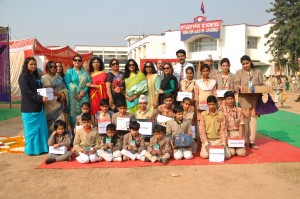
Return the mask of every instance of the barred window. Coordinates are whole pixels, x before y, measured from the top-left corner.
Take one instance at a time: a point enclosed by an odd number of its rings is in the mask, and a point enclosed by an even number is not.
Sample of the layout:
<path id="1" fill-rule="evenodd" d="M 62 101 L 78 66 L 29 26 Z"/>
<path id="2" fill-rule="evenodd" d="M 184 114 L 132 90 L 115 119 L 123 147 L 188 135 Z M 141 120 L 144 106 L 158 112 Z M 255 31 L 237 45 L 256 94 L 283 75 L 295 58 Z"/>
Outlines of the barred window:
<path id="1" fill-rule="evenodd" d="M 248 37 L 247 40 L 248 38 L 247 44 L 247 48 L 250 49 L 257 49 L 258 38 L 256 37 Z"/>
<path id="2" fill-rule="evenodd" d="M 217 41 L 216 39 L 208 38 L 200 38 L 190 43 L 189 48 L 190 46 L 190 52 L 194 52 L 207 51 L 216 51 L 217 49 Z"/>

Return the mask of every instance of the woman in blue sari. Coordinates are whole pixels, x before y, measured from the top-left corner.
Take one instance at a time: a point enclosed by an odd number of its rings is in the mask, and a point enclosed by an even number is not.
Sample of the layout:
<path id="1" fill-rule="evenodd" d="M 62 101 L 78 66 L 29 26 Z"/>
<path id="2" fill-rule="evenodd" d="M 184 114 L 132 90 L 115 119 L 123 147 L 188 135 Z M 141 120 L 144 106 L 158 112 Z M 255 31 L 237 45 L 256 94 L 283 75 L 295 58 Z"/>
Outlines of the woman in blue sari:
<path id="1" fill-rule="evenodd" d="M 75 125 L 76 117 L 77 116 L 81 114 L 81 106 L 83 102 L 89 102 L 88 86 L 87 88 L 86 84 L 92 82 L 91 78 L 87 71 L 83 68 L 82 63 L 82 57 L 79 55 L 75 55 L 73 58 L 73 67 L 67 70 L 65 75 L 64 77 L 68 90 L 69 107 L 70 111 L 70 121 L 72 129 L 74 129 Z"/>
<path id="2" fill-rule="evenodd" d="M 43 106 L 43 102 L 47 100 L 47 97 L 42 96 L 37 93 L 37 89 L 41 87 L 41 82 L 38 76 L 36 60 L 32 56 L 25 59 L 21 73 L 18 80 L 22 98 L 21 101 L 21 106 L 22 118 L 24 127 L 25 147 L 24 153 L 28 155 L 37 155 L 48 152 L 48 129 L 47 125 L 46 118 Z"/>

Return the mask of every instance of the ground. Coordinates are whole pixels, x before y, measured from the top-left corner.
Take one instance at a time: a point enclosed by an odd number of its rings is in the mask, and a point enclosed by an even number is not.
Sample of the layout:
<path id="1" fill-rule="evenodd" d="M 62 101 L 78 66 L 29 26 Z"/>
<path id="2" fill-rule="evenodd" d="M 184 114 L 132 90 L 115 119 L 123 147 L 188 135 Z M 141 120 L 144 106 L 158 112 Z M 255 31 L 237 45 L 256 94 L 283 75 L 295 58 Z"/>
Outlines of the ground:
<path id="1" fill-rule="evenodd" d="M 300 194 L 300 163 L 282 163 L 231 165 L 189 166 L 171 166 L 136 168 L 128 168 L 124 169 L 118 168 L 80 169 L 67 170 L 53 169 L 34 169 L 45 159 L 46 155 L 36 156 L 29 156 L 21 154 L 7 154 L 0 154 L 0 173 L 1 179 L 0 198 L 80 198 L 150 198 L 160 197 L 167 198 L 240 198 L 248 199 L 257 198 L 266 198 L 279 199 L 283 198 L 294 199 L 299 198 Z M 21 116 L 3 121 L 0 121 L 0 135 L 10 136 L 23 135 Z M 300 114 L 300 104 L 293 101 L 296 97 L 296 93 L 289 93 L 285 106 L 282 110 L 286 110 Z M 180 174 L 180 177 L 171 177 L 170 173 Z M 1 108 L 6 105 L 0 105 Z"/>

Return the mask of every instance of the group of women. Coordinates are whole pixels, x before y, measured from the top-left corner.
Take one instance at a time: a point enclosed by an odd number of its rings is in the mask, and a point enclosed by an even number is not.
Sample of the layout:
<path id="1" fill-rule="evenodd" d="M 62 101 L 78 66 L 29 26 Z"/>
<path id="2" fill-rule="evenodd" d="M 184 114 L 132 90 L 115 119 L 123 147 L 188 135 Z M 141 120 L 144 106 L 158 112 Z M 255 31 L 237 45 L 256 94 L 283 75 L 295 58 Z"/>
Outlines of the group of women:
<path id="1" fill-rule="evenodd" d="M 124 72 L 120 71 L 119 65 L 119 61 L 115 59 L 110 60 L 109 64 L 111 71 L 107 73 L 104 70 L 104 62 L 98 57 L 93 57 L 89 63 L 89 72 L 83 68 L 82 56 L 78 55 L 73 57 L 73 64 L 64 75 L 61 63 L 56 63 L 52 61 L 47 62 L 44 74 L 40 81 L 37 71 L 36 61 L 32 56 L 25 59 L 22 72 L 19 78 L 19 84 L 22 96 L 21 107 L 22 117 L 24 125 L 25 147 L 25 154 L 34 155 L 48 152 L 47 142 L 48 134 L 52 132 L 54 123 L 58 118 L 67 122 L 69 131 L 74 128 L 76 117 L 81 111 L 80 107 L 83 102 L 90 102 L 90 111 L 93 116 L 100 110 L 100 103 L 101 99 L 109 99 L 109 104 L 112 111 L 117 112 L 116 105 L 121 101 L 126 101 L 128 111 L 133 115 L 139 108 L 138 99 L 140 95 L 145 94 L 148 98 L 148 109 L 155 110 L 159 105 L 163 103 L 163 96 L 168 93 L 173 93 L 175 104 L 177 91 L 193 92 L 193 99 L 199 99 L 203 94 L 199 95 L 199 89 L 206 90 L 201 87 L 197 88 L 197 81 L 194 79 L 195 75 L 195 71 L 193 67 L 186 68 L 186 78 L 180 82 L 177 82 L 177 78 L 173 75 L 173 65 L 169 63 L 163 63 L 163 70 L 164 74 L 163 79 L 157 74 L 157 70 L 152 62 L 147 61 L 141 71 L 135 60 L 129 59 L 126 64 Z M 248 77 L 256 84 L 260 79 L 260 73 L 255 71 L 251 72 L 251 66 L 246 68 L 241 60 L 243 67 L 241 74 L 239 73 L 240 79 L 236 78 L 236 82 L 234 82 L 233 74 L 229 73 L 230 62 L 226 58 L 221 61 L 221 66 L 222 72 L 217 74 L 214 78 L 220 89 L 225 89 L 229 90 L 236 89 L 241 90 L 243 86 L 248 86 Z M 51 88 L 53 89 L 55 99 L 51 101 L 37 93 L 37 88 Z M 254 108 L 247 98 L 254 98 L 245 94 L 240 96 L 243 100 L 244 106 L 249 109 L 248 115 L 255 115 L 254 111 L 248 108 Z M 201 72 L 202 76 L 201 80 L 206 86 L 210 79 L 209 74 L 210 70 L 205 69 Z M 210 90 L 217 90 L 214 84 Z M 195 103 L 197 110 L 199 103 Z M 251 59 L 246 58 L 251 64 Z M 46 114 L 46 118 L 42 116 Z"/>

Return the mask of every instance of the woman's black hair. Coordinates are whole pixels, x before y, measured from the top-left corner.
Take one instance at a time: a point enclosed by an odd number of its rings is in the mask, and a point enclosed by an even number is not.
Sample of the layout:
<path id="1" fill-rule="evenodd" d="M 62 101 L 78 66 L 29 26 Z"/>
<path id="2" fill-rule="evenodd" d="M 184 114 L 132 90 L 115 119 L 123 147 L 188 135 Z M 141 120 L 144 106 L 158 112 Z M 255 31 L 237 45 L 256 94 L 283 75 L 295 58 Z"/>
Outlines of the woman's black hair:
<path id="1" fill-rule="evenodd" d="M 56 65 L 54 61 L 48 61 L 46 64 L 46 68 L 45 68 L 47 73 L 49 73 L 49 72 L 52 67 L 56 67 Z"/>
<path id="2" fill-rule="evenodd" d="M 119 65 L 119 63 L 118 59 L 114 58 L 112 58 L 109 63 L 109 67 L 113 67 L 112 66 L 113 61 L 116 61 Z"/>
<path id="3" fill-rule="evenodd" d="M 213 103 L 211 102 L 216 103 L 217 103 L 217 98 L 213 95 L 211 95 L 207 97 L 207 103 Z"/>
<path id="4" fill-rule="evenodd" d="M 202 72 L 206 67 L 210 72 L 210 68 L 208 64 L 202 64 L 200 68 L 200 72 Z"/>
<path id="5" fill-rule="evenodd" d="M 151 67 L 151 73 L 154 74 L 156 73 L 156 71 L 153 63 L 149 61 L 145 62 L 143 69 L 143 71 L 142 71 L 146 77 L 147 74 L 146 69 L 146 67 L 145 67 L 147 63 L 150 63 Z"/>
<path id="6" fill-rule="evenodd" d="M 254 66 L 251 59 L 248 55 L 245 55 L 241 57 L 240 60 L 241 63 L 245 60 L 249 61 L 250 63 L 251 68 L 254 69 Z"/>
<path id="7" fill-rule="evenodd" d="M 59 74 L 63 79 L 65 75 L 64 73 L 64 69 L 63 66 L 61 62 L 57 62 L 54 64 L 60 64 L 59 68 L 60 66 L 62 69 L 62 70 Z M 57 67 L 58 67 L 58 66 L 57 65 Z"/>
<path id="8" fill-rule="evenodd" d="M 173 113 L 175 113 L 175 114 L 179 112 L 183 112 L 184 111 L 183 107 L 179 105 L 175 105 L 173 109 Z"/>
<path id="9" fill-rule="evenodd" d="M 140 128 L 140 124 L 136 121 L 130 121 L 129 126 L 130 131 L 131 129 L 134 130 L 139 130 Z"/>
<path id="10" fill-rule="evenodd" d="M 125 67 L 124 78 L 128 78 L 130 76 L 130 72 L 129 67 L 130 62 L 133 62 L 135 66 L 135 68 L 134 73 L 137 74 L 139 70 L 139 68 L 137 62 L 133 59 L 129 59 L 126 63 Z"/>
<path id="11" fill-rule="evenodd" d="M 33 57 L 27 57 L 24 61 L 22 68 L 22 73 L 30 73 L 29 68 L 28 70 L 28 65 L 31 60 L 34 60 L 36 63 L 36 59 Z M 38 73 L 37 69 L 33 72 L 33 76 L 39 79 Z"/>
<path id="12" fill-rule="evenodd" d="M 191 70 L 194 75 L 195 73 L 195 71 L 193 67 L 192 66 L 188 66 L 190 67 L 187 67 L 185 71 L 186 71 L 186 74 L 188 70 Z"/>
<path id="13" fill-rule="evenodd" d="M 54 123 L 54 130 L 58 130 L 56 129 L 60 126 L 61 126 L 65 127 L 63 128 L 66 129 L 66 125 L 65 121 L 61 120 L 56 120 Z"/>
<path id="14" fill-rule="evenodd" d="M 96 56 L 92 58 L 89 62 L 89 72 L 94 72 L 93 63 L 94 60 L 98 60 L 100 64 L 99 71 L 103 71 L 105 66 L 104 67 L 104 62 L 98 57 Z"/>
<path id="15" fill-rule="evenodd" d="M 72 60 L 73 60 L 77 57 L 79 57 L 81 60 L 82 62 L 82 58 L 81 55 L 77 54 L 73 56 Z M 73 63 L 71 67 L 73 68 L 74 67 Z"/>

